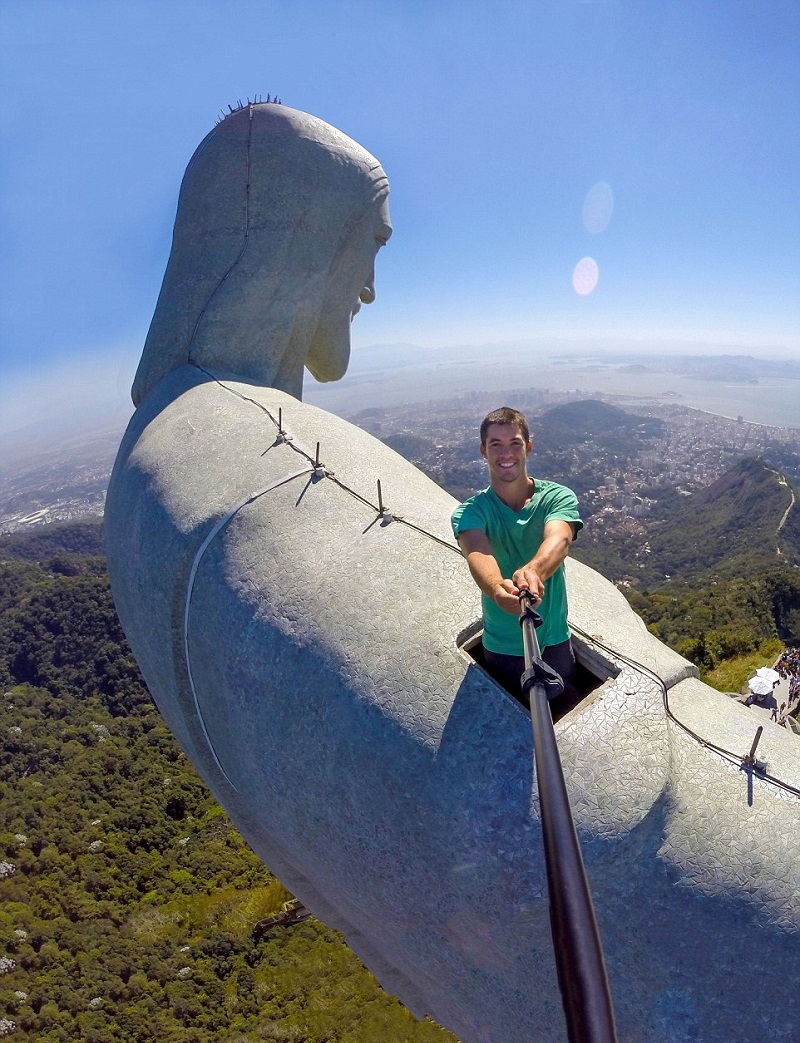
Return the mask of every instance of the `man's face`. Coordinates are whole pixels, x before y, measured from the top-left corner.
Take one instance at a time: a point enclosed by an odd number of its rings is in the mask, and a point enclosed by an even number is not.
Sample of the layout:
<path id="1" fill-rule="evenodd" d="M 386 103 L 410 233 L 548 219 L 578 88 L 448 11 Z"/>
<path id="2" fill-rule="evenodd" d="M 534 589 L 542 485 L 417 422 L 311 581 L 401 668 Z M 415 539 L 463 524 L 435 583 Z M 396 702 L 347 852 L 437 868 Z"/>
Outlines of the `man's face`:
<path id="1" fill-rule="evenodd" d="M 481 454 L 488 462 L 490 483 L 511 483 L 527 476 L 526 467 L 527 458 L 532 448 L 531 441 L 526 442 L 520 429 L 517 425 L 491 424 L 487 431 L 485 443 L 481 445 Z"/>

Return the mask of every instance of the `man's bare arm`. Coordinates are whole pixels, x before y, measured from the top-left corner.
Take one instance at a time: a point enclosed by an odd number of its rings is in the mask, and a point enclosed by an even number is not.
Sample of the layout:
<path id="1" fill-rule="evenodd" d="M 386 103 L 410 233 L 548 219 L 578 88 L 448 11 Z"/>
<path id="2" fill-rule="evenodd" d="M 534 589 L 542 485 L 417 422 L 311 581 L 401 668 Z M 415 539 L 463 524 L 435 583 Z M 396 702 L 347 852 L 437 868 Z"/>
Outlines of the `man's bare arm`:
<path id="1" fill-rule="evenodd" d="M 544 528 L 544 538 L 532 560 L 514 573 L 511 581 L 519 589 L 527 589 L 540 598 L 544 595 L 544 583 L 560 566 L 565 560 L 574 537 L 574 528 L 568 521 L 554 520 L 547 523 Z"/>
<path id="2" fill-rule="evenodd" d="M 486 533 L 478 529 L 470 529 L 461 532 L 458 537 L 458 542 L 466 559 L 472 575 L 478 587 L 502 609 L 510 614 L 519 614 L 519 588 L 510 580 L 503 577 L 496 559 L 493 554 Z"/>

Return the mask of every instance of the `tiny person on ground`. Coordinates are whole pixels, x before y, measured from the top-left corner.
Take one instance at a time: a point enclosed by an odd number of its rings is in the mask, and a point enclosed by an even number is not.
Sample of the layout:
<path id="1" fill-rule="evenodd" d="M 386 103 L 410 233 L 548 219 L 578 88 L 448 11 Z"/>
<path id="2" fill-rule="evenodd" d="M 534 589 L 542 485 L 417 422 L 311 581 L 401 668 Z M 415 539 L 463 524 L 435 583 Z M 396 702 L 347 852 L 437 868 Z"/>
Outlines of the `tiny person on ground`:
<path id="1" fill-rule="evenodd" d="M 536 631 L 543 660 L 563 677 L 566 695 L 576 695 L 576 667 L 567 621 L 567 598 L 564 563 L 571 544 L 582 526 L 575 494 L 562 484 L 528 476 L 527 462 L 533 448 L 526 419 L 517 409 L 502 407 L 486 415 L 480 427 L 480 451 L 488 465 L 490 485 L 457 507 L 452 516 L 453 530 L 473 576 L 482 593 L 484 662 L 488 671 L 511 692 L 520 693 L 520 681 L 524 668 L 523 636 L 519 621 L 519 593 L 526 588 L 541 601 L 536 607 L 544 622 Z"/>

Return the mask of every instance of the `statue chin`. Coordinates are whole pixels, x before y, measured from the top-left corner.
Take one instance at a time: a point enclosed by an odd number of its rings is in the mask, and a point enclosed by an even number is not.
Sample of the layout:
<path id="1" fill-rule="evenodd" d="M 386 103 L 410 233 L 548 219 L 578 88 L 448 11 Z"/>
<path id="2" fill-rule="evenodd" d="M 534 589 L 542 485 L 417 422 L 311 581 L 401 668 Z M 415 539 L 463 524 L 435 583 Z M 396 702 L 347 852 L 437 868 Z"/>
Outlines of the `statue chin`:
<path id="1" fill-rule="evenodd" d="M 339 380 L 345 375 L 349 364 L 351 348 L 350 337 L 350 325 L 348 321 L 336 325 L 340 328 L 323 326 L 319 328 L 311 343 L 305 364 L 314 379 L 321 383 L 331 382 Z"/>

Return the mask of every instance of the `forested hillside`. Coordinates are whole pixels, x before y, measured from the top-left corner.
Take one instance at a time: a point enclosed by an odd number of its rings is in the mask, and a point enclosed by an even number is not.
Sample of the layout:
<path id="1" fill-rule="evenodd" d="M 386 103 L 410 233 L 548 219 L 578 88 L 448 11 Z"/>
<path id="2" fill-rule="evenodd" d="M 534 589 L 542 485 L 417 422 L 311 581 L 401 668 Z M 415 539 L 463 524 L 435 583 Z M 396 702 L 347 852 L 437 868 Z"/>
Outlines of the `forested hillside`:
<path id="1" fill-rule="evenodd" d="M 249 850 L 192 769 L 149 700 L 116 619 L 105 573 L 99 524 L 53 527 L 0 539 L 0 669 L 2 673 L 0 793 L 0 1036 L 46 1043 L 153 1043 L 243 1043 L 267 1040 L 357 1043 L 440 1043 L 455 1038 L 432 1023 L 413 1019 L 397 1000 L 385 994 L 335 933 L 316 920 L 253 937 L 257 920 L 278 910 L 289 895 Z"/>
<path id="2" fill-rule="evenodd" d="M 726 472 L 719 480 L 689 496 L 667 493 L 654 520 L 648 525 L 646 538 L 647 564 L 640 571 L 641 583 L 623 587 L 629 600 L 655 635 L 695 663 L 713 684 L 718 680 L 710 674 L 725 661 L 742 660 L 741 678 L 734 672 L 734 690 L 744 681 L 751 667 L 749 657 L 759 652 L 768 659 L 785 643 L 800 642 L 800 501 L 785 477 L 761 459 L 745 459 Z M 630 572 L 631 541 L 593 538 L 590 524 L 572 549 L 575 556 L 615 580 Z"/>
<path id="3" fill-rule="evenodd" d="M 746 458 L 724 473 L 718 480 L 660 511 L 660 518 L 649 532 L 649 541 L 654 567 L 672 576 L 701 578 L 713 571 L 715 577 L 753 574 L 759 569 L 800 565 L 800 504 L 793 506 L 794 493 L 786 477 L 762 459 Z"/>

